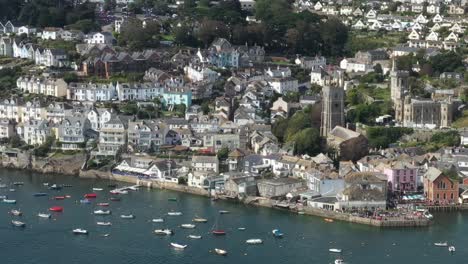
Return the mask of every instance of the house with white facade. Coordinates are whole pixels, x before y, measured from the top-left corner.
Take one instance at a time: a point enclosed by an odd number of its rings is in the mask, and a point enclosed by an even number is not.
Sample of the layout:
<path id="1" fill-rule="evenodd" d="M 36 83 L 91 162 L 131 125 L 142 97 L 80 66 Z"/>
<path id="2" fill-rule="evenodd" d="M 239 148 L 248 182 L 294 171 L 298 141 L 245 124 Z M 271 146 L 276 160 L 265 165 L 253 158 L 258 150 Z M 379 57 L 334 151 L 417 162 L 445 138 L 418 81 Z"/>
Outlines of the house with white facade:
<path id="1" fill-rule="evenodd" d="M 17 83 L 17 88 L 23 92 L 26 92 L 36 94 L 40 94 L 49 96 L 60 97 L 66 97 L 67 93 L 67 83 L 63 79 L 59 79 L 50 77 L 36 76 L 22 76 L 17 79 L 16 85 Z"/>
<path id="2" fill-rule="evenodd" d="M 110 32 L 96 32 L 98 33 L 93 33 L 88 35 L 85 39 L 85 42 L 88 44 L 105 44 L 110 45 L 114 44 L 116 40 L 115 39 Z"/>
<path id="3" fill-rule="evenodd" d="M 67 98 L 69 100 L 84 102 L 101 102 L 117 100 L 118 96 L 117 90 L 115 85 L 111 83 L 71 83 L 68 85 Z"/>

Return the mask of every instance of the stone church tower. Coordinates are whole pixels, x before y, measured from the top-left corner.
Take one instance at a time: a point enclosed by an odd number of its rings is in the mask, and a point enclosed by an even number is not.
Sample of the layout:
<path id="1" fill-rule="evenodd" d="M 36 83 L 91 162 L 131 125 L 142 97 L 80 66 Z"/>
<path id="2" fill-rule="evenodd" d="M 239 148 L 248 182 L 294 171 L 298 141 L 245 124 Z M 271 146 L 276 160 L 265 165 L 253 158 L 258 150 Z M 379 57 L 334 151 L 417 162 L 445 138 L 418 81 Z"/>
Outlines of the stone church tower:
<path id="1" fill-rule="evenodd" d="M 395 118 L 397 122 L 402 123 L 404 119 L 404 112 L 405 96 L 409 91 L 409 85 L 408 81 L 409 77 L 409 71 L 396 70 L 395 62 L 393 59 L 392 64 L 392 69 L 390 73 L 390 85 L 391 99 L 394 107 L 395 113 Z"/>
<path id="2" fill-rule="evenodd" d="M 331 84 L 323 86 L 322 91 L 322 101 L 321 124 L 320 133 L 322 137 L 327 137 L 328 133 L 336 126 L 345 126 L 344 107 L 344 99 L 345 95 L 344 90 L 342 85 L 336 84 Z"/>

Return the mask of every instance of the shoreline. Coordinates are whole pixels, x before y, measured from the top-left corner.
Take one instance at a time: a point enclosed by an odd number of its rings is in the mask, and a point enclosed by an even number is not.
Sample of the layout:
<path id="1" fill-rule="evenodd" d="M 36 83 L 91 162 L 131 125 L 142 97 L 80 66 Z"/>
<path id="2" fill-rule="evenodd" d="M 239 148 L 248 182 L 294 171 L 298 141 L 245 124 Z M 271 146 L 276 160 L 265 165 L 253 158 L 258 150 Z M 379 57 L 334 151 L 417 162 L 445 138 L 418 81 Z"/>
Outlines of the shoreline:
<path id="1" fill-rule="evenodd" d="M 210 198 L 210 193 L 206 190 L 199 188 L 182 185 L 176 183 L 155 181 L 141 180 L 132 176 L 113 175 L 110 171 L 88 170 L 72 170 L 65 174 L 61 167 L 59 171 L 52 169 L 45 170 L 33 167 L 17 167 L 10 163 L 10 166 L 2 166 L 2 168 L 33 172 L 43 174 L 51 173 L 60 176 L 69 176 L 84 179 L 94 179 L 107 180 L 140 185 L 148 188 L 163 189 L 190 194 Z M 397 219 L 399 220 L 384 219 L 380 220 L 356 216 L 350 214 L 325 210 L 309 207 L 303 207 L 302 211 L 303 215 L 319 217 L 332 220 L 328 222 L 338 221 L 371 226 L 382 228 L 421 227 L 427 227 L 432 223 L 426 219 Z M 274 200 L 261 197 L 249 197 L 243 200 L 235 199 L 235 201 L 247 205 L 267 208 L 284 211 L 294 214 L 299 214 L 298 209 L 282 208 L 274 205 Z M 226 201 L 231 201 L 234 199 L 229 199 L 220 195 L 219 198 Z"/>

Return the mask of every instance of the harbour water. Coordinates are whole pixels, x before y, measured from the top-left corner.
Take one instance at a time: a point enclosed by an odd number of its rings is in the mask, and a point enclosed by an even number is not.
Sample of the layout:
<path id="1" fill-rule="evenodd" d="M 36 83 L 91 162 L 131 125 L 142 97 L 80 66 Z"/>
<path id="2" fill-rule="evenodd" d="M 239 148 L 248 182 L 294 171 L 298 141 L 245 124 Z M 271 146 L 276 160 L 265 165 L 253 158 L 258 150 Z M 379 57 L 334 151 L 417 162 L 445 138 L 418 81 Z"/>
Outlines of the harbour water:
<path id="1" fill-rule="evenodd" d="M 17 190 L 11 193 L 8 188 L 0 189 L 0 193 L 18 201 L 16 205 L 0 203 L 0 246 L 1 264 L 53 264 L 57 263 L 144 264 L 226 263 L 230 264 L 269 263 L 332 263 L 339 255 L 327 252 L 330 247 L 343 249 L 342 255 L 346 263 L 366 264 L 377 263 L 465 263 L 468 255 L 468 213 L 458 212 L 435 215 L 435 223 L 428 228 L 410 229 L 381 229 L 373 227 L 341 222 L 327 223 L 320 218 L 263 208 L 252 207 L 223 201 L 213 202 L 206 198 L 187 194 L 155 189 L 151 190 L 143 188 L 123 196 L 120 202 L 109 201 L 109 181 L 76 179 L 71 177 L 44 175 L 28 172 L 0 169 L 0 183 L 24 182 L 24 186 L 12 187 Z M 85 193 L 91 193 L 93 187 L 105 188 L 91 204 L 78 203 Z M 97 202 L 109 202 L 112 214 L 108 216 L 93 215 Z M 48 210 L 51 206 L 64 206 L 64 212 L 53 214 L 51 219 L 40 219 L 37 214 Z M 196 216 L 209 219 L 207 224 L 198 223 L 195 229 L 180 229 L 180 224 L 189 223 Z M 451 255 L 446 248 L 434 247 L 432 243 L 441 241 L 456 245 L 456 252 Z M 47 190 L 43 182 L 74 185 L 58 191 Z M 169 228 L 175 231 L 174 236 L 160 237 L 152 232 L 158 228 Z M 227 231 L 227 236 L 213 236 L 210 232 L 217 218 L 219 227 Z M 11 226 L 11 220 L 17 218 L 26 223 L 26 228 L 21 229 Z M 73 228 L 83 228 L 89 231 L 89 236 L 77 236 L 72 234 Z M 275 239 L 270 232 L 275 228 L 280 228 L 285 235 L 283 239 Z M 261 245 L 246 245 L 245 240 L 258 237 L 265 242 Z M 168 245 L 172 242 L 189 245 L 185 250 L 175 250 Z M 214 247 L 228 250 L 228 257 L 214 255 Z M 13 209 L 19 209 L 24 213 L 20 218 L 8 214 Z M 61 195 L 71 195 L 70 199 L 58 201 L 50 198 Z M 96 221 L 111 221 L 113 226 L 97 226 Z M 183 216 L 167 216 L 168 211 L 181 211 Z M 136 219 L 121 219 L 120 214 L 134 214 Z M 48 192 L 48 197 L 33 197 L 35 192 Z M 192 240 L 186 237 L 191 234 L 203 236 L 201 240 Z M 152 223 L 151 218 L 165 218 L 165 223 Z M 230 214 L 219 215 L 219 210 L 229 210 Z M 245 227 L 246 231 L 239 231 L 238 227 Z M 178 201 L 167 201 L 175 197 Z"/>

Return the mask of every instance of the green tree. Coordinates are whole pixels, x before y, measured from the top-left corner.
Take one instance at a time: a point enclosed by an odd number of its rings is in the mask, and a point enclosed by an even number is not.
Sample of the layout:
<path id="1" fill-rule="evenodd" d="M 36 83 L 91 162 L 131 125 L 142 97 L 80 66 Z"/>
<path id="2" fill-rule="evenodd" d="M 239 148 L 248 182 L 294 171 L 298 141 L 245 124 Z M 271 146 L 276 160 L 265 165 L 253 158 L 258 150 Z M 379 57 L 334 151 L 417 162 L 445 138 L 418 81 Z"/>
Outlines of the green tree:
<path id="1" fill-rule="evenodd" d="M 207 115 L 210 111 L 210 107 L 209 102 L 206 101 L 201 104 L 201 109 L 204 115 Z"/>
<path id="2" fill-rule="evenodd" d="M 321 152 L 320 146 L 321 140 L 320 135 L 318 129 L 314 128 L 307 128 L 297 133 L 294 137 L 295 146 L 294 148 L 294 152 L 296 155 L 305 154 L 312 155 L 316 155 Z"/>
<path id="3" fill-rule="evenodd" d="M 223 146 L 218 152 L 217 155 L 219 160 L 222 161 L 226 160 L 228 157 L 230 151 L 228 147 L 227 146 Z"/>

